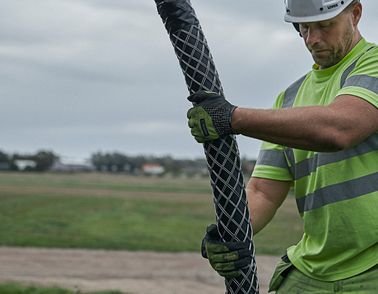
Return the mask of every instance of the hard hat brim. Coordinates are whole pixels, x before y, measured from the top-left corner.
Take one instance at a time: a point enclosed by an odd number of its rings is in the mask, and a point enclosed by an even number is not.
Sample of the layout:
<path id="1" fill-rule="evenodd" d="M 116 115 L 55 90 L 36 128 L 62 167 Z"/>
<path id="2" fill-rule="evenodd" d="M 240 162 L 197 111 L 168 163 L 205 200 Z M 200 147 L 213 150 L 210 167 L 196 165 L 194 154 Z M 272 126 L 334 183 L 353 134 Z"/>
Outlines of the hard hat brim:
<path id="1" fill-rule="evenodd" d="M 339 15 L 342 11 L 332 11 L 330 12 L 329 12 L 322 14 L 310 16 L 306 16 L 296 17 L 288 15 L 285 15 L 284 19 L 286 22 L 293 23 L 303 23 L 318 22 L 328 20 L 333 18 Z"/>

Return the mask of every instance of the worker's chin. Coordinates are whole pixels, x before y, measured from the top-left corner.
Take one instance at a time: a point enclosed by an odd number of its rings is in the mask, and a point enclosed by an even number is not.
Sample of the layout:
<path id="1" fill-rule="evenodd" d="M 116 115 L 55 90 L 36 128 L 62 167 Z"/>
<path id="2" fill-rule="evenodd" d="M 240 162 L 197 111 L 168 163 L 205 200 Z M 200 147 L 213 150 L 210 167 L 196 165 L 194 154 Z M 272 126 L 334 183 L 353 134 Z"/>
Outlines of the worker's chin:
<path id="1" fill-rule="evenodd" d="M 319 54 L 316 55 L 312 54 L 314 62 L 322 68 L 327 68 L 332 66 L 336 64 L 332 57 L 331 59 L 330 56 L 319 56 Z"/>
<path id="2" fill-rule="evenodd" d="M 335 65 L 342 60 L 342 54 L 334 53 L 330 50 L 323 50 L 321 51 L 315 51 L 311 52 L 313 59 L 314 60 L 316 64 L 320 66 L 320 68 L 328 68 L 334 65 Z"/>

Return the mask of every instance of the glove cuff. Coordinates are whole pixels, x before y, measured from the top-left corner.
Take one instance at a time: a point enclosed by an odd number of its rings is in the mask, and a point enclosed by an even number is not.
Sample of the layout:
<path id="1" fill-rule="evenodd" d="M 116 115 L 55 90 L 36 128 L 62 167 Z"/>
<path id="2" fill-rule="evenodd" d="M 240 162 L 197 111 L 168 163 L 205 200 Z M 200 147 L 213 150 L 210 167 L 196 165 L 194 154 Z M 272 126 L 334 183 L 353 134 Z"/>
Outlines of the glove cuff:
<path id="1" fill-rule="evenodd" d="M 220 106 L 215 108 L 210 105 L 201 105 L 206 112 L 212 117 L 212 122 L 213 120 L 214 127 L 217 133 L 220 137 L 225 136 L 223 135 L 235 134 L 231 126 L 232 113 L 237 107 L 233 105 L 228 103 L 224 103 L 224 104 Z"/>
<path id="2" fill-rule="evenodd" d="M 234 107 L 231 109 L 229 123 L 230 124 L 231 134 L 237 135 L 241 134 L 239 132 L 235 131 L 232 127 L 232 117 L 234 112 L 238 106 L 232 105 Z"/>

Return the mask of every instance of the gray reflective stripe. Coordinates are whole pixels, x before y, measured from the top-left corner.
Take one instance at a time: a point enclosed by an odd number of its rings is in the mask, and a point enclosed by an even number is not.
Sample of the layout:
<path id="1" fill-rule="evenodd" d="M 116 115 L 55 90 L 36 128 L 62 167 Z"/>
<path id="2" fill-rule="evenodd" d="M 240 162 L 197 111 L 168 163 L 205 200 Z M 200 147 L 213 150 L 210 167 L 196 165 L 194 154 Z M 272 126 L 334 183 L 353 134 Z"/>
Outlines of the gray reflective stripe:
<path id="1" fill-rule="evenodd" d="M 378 172 L 363 177 L 344 182 L 338 184 L 332 185 L 319 189 L 312 193 L 296 200 L 299 212 L 301 213 L 322 207 L 329 204 L 345 200 L 351 199 L 368 194 L 368 193 L 377 192 L 378 188 Z"/>
<path id="2" fill-rule="evenodd" d="M 348 78 L 345 83 L 343 87 L 354 86 L 364 88 L 369 90 L 377 94 L 378 94 L 378 78 L 365 75 L 356 75 Z"/>
<path id="3" fill-rule="evenodd" d="M 343 73 L 340 80 L 340 88 L 344 88 L 343 87 L 348 76 L 354 69 L 355 68 L 357 63 L 362 56 L 367 52 L 375 47 L 376 46 L 373 46 L 369 48 L 362 54 L 349 66 L 348 67 Z"/>
<path id="4" fill-rule="evenodd" d="M 293 106 L 293 105 L 299 89 L 305 79 L 307 75 L 304 76 L 295 82 L 290 86 L 286 90 L 284 96 L 282 107 L 283 108 L 288 108 Z"/>
<path id="5" fill-rule="evenodd" d="M 295 165 L 295 175 L 294 179 L 297 180 L 309 175 L 317 169 L 318 167 L 333 163 L 339 162 L 353 157 L 358 156 L 374 151 L 378 151 L 378 133 L 371 135 L 370 137 L 353 148 L 337 152 L 329 153 L 316 153 L 314 157 L 306 159 L 300 162 Z"/>
<path id="6" fill-rule="evenodd" d="M 256 164 L 257 165 L 264 165 L 278 167 L 283 168 L 287 168 L 287 163 L 283 151 L 275 150 L 261 150 L 258 157 Z"/>
<path id="7" fill-rule="evenodd" d="M 341 77 L 340 84 L 340 88 L 342 88 L 343 87 L 348 76 L 353 70 L 355 67 L 359 59 L 359 58 L 351 64 L 343 73 Z"/>
<path id="8" fill-rule="evenodd" d="M 285 148 L 285 152 L 284 150 L 288 163 L 289 161 L 289 165 L 288 165 L 290 172 L 294 179 L 295 179 L 295 159 L 294 152 L 292 148 Z"/>

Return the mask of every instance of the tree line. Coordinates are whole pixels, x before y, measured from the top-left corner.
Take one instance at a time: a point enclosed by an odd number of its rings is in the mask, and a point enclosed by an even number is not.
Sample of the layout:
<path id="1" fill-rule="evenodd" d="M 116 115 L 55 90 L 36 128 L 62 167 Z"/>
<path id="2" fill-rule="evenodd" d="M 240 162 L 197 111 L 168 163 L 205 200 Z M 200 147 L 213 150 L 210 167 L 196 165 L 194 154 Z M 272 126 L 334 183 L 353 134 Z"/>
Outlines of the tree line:
<path id="1" fill-rule="evenodd" d="M 146 164 L 153 164 L 158 165 L 164 167 L 165 172 L 177 173 L 185 169 L 197 169 L 206 168 L 206 163 L 204 159 L 175 159 L 171 156 L 155 156 L 141 155 L 133 156 L 120 153 L 116 152 L 112 153 L 106 153 L 98 152 L 91 155 L 91 162 L 97 171 L 120 172 L 125 172 L 136 173 L 142 169 Z"/>
<path id="2" fill-rule="evenodd" d="M 144 155 L 132 156 L 120 153 L 106 153 L 98 152 L 91 155 L 91 162 L 97 171 L 118 172 L 124 172 L 134 174 L 140 173 L 144 166 L 149 165 L 154 165 L 164 167 L 164 173 L 168 173 L 176 175 L 180 174 L 193 175 L 207 175 L 207 163 L 205 158 L 189 159 L 177 159 L 170 156 L 150 156 Z M 241 160 L 243 173 L 248 174 L 252 172 L 256 161 L 252 159 L 248 159 L 244 156 Z"/>
<path id="3" fill-rule="evenodd" d="M 156 166 L 161 167 L 165 174 L 169 173 L 174 175 L 183 174 L 192 175 L 207 174 L 207 164 L 205 158 L 189 159 L 177 159 L 169 155 L 165 156 L 139 155 L 134 156 L 125 154 L 118 152 L 97 152 L 90 155 L 89 164 L 92 170 L 100 172 L 125 173 L 132 174 L 138 174 L 143 173 L 143 169 L 147 166 Z M 0 151 L 0 170 L 8 170 L 15 171 L 20 170 L 44 172 L 54 169 L 54 165 L 59 162 L 62 166 L 60 156 L 51 151 L 45 150 L 41 150 L 33 154 L 10 154 Z M 242 164 L 243 172 L 247 174 L 251 172 L 256 161 L 242 157 Z M 28 161 L 34 163 L 22 170 L 19 163 L 23 161 Z M 79 165 L 75 165 L 76 170 Z"/>
<path id="4" fill-rule="evenodd" d="M 8 170 L 15 171 L 20 170 L 20 167 L 17 162 L 28 161 L 34 164 L 26 165 L 25 170 L 30 171 L 45 171 L 51 168 L 55 161 L 59 160 L 59 156 L 50 151 L 41 150 L 33 154 L 22 154 L 16 153 L 12 154 L 8 154 L 0 150 L 0 170 Z"/>

